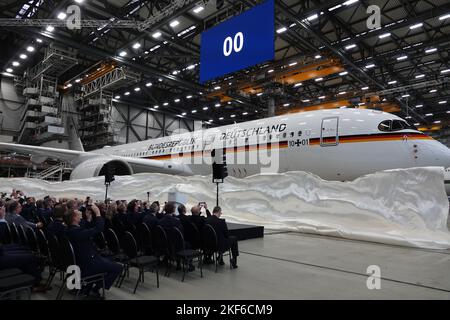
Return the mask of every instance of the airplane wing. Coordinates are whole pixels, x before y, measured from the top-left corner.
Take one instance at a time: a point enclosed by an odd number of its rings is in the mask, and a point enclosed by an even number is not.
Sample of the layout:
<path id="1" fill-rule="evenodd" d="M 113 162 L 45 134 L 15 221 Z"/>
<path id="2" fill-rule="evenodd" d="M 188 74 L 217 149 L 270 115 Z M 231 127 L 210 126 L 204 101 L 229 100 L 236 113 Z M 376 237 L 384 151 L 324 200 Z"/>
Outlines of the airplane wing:
<path id="1" fill-rule="evenodd" d="M 145 173 L 149 172 L 162 173 L 181 175 L 191 175 L 192 171 L 187 165 L 168 160 L 157 160 L 134 158 L 115 156 L 63 149 L 35 146 L 16 144 L 4 143 L 0 143 L 0 151 L 13 152 L 24 154 L 28 154 L 35 158 L 36 162 L 44 161 L 49 158 L 54 158 L 70 162 L 74 160 L 77 164 L 72 175 L 77 179 L 94 177 L 105 164 L 111 161 L 118 160 L 129 165 L 134 173 Z"/>
<path id="2" fill-rule="evenodd" d="M 35 146 L 18 144 L 4 143 L 0 143 L 0 151 L 13 152 L 24 154 L 28 154 L 38 158 L 46 159 L 49 158 L 55 158 L 67 161 L 70 161 L 79 156 L 86 153 L 82 151 L 78 151 L 63 149 Z"/>

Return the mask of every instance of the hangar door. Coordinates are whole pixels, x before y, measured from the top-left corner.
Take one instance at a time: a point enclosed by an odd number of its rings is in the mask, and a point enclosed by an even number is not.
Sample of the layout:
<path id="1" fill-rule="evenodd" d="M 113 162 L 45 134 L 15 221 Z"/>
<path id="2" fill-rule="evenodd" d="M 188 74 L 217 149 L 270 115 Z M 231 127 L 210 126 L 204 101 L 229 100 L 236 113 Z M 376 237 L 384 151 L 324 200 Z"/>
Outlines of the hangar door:
<path id="1" fill-rule="evenodd" d="M 320 145 L 324 147 L 327 146 L 335 146 L 339 144 L 338 126 L 339 118 L 337 117 L 330 117 L 326 118 L 323 118 L 322 121 L 321 128 Z"/>

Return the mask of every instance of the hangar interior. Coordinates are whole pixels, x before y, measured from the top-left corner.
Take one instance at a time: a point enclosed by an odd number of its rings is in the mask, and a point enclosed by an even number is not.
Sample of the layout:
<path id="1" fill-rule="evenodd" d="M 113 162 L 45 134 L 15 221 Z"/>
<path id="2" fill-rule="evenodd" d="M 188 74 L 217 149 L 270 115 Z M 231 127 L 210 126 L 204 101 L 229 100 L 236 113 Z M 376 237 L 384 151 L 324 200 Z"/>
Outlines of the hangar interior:
<path id="1" fill-rule="evenodd" d="M 154 0 L 0 0 L 0 73 L 0 142 L 77 150 L 79 137 L 86 151 L 280 115 L 291 115 L 307 111 L 335 109 L 375 109 L 398 115 L 414 127 L 450 147 L 450 2 L 446 0 L 275 0 L 275 59 L 199 84 L 201 33 L 264 2 L 252 0 Z M 450 281 L 447 274 L 450 263 L 450 250 L 430 250 L 266 229 L 264 238 L 241 241 L 242 266 L 235 273 L 225 269 L 216 274 L 209 270 L 204 279 L 193 277 L 181 285 L 176 277 L 163 279 L 161 289 L 155 289 L 150 278 L 135 295 L 131 294 L 134 283 L 126 281 L 124 287 L 111 289 L 110 299 L 362 299 L 450 299 Z M 25 177 L 57 182 L 67 180 L 73 168 L 56 158 L 40 158 L 14 152 L 0 152 L 0 178 Z M 372 259 L 383 268 L 383 290 L 366 290 L 367 267 Z M 81 9 L 81 28 L 68 26 L 70 5 Z M 381 10 L 381 27 L 370 27 L 374 11 L 368 9 L 372 4 Z M 37 299 L 52 299 L 55 289 L 50 293 L 33 295 Z M 217 286 L 223 286 L 225 291 L 216 291 Z M 138 278 L 133 270 L 131 278 Z"/>

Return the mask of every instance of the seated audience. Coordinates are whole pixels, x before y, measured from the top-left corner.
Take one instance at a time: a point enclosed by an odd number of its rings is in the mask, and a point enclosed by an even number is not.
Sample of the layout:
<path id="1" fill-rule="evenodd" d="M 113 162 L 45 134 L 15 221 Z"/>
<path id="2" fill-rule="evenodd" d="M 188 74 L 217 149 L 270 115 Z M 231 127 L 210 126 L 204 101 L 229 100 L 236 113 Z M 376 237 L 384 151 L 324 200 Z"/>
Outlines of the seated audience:
<path id="1" fill-rule="evenodd" d="M 49 223 L 48 227 L 47 225 L 47 230 L 50 234 L 54 235 L 59 239 L 64 238 L 67 227 L 64 222 L 64 218 L 67 213 L 67 208 L 66 206 L 61 204 L 57 204 L 54 208 L 53 213 L 53 221 Z"/>
<path id="2" fill-rule="evenodd" d="M 205 223 L 205 217 L 201 216 L 201 211 L 199 206 L 195 206 L 191 208 L 191 214 L 193 214 L 189 217 L 191 222 L 195 224 L 200 233 Z"/>
<path id="3" fill-rule="evenodd" d="M 43 224 L 41 222 L 35 223 L 26 220 L 20 215 L 22 210 L 22 207 L 19 202 L 17 202 L 13 200 L 11 200 L 7 205 L 7 209 L 6 220 L 10 223 L 15 223 L 17 227 L 18 226 L 21 225 L 25 227 L 30 227 L 34 229 L 43 227 Z"/>

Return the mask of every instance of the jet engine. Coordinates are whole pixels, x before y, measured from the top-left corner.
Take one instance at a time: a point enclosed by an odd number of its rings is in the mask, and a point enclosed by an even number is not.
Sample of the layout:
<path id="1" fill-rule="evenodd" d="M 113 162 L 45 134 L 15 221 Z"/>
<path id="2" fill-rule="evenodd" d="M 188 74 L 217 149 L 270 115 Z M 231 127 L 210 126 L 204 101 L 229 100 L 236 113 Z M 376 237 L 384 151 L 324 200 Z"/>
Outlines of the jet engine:
<path id="1" fill-rule="evenodd" d="M 130 175 L 134 173 L 130 165 L 125 161 L 105 156 L 101 156 L 89 159 L 82 162 L 75 167 L 72 172 L 70 178 L 71 180 L 88 178 L 100 176 L 105 176 L 106 164 L 110 164 L 114 170 L 114 175 Z"/>

